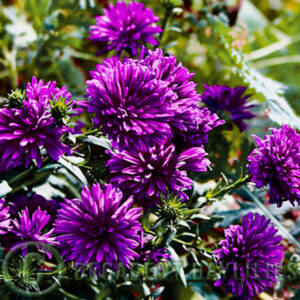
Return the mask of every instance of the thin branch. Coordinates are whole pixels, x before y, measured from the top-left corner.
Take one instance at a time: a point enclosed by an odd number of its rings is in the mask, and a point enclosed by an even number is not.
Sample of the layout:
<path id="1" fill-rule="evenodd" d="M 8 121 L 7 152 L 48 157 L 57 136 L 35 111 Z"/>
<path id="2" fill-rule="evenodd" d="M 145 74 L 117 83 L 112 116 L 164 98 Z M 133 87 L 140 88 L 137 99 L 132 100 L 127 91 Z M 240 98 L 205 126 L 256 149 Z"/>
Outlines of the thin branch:
<path id="1" fill-rule="evenodd" d="M 300 55 L 292 55 L 290 56 L 284 56 L 267 59 L 256 61 L 258 62 L 251 63 L 251 67 L 258 69 L 267 67 L 279 65 L 284 64 L 288 64 L 293 63 L 291 64 L 300 63 Z"/>

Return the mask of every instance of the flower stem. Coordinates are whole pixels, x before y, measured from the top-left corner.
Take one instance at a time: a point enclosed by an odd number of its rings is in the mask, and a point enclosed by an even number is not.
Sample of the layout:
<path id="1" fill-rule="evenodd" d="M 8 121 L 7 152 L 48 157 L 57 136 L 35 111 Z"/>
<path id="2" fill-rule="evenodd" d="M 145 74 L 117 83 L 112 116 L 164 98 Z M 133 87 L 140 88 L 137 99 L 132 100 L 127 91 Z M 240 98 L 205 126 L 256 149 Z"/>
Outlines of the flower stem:
<path id="1" fill-rule="evenodd" d="M 165 14 L 162 23 L 162 31 L 159 36 L 159 43 L 160 43 L 163 37 L 166 27 L 167 24 L 169 19 L 172 15 L 173 10 L 174 6 L 174 4 L 173 3 L 169 1 L 166 1 L 162 3 L 165 8 Z"/>

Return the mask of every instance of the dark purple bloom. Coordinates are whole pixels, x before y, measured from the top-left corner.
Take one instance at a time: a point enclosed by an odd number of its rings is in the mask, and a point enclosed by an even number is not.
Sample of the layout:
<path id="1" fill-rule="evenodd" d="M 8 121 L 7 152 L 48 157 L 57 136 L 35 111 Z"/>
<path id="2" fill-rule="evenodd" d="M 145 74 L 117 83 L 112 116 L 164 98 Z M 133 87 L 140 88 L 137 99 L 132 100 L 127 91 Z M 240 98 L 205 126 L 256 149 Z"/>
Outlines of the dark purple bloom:
<path id="1" fill-rule="evenodd" d="M 215 282 L 215 286 L 224 285 L 227 293 L 231 292 L 238 295 L 239 299 L 249 300 L 259 293 L 266 290 L 274 284 L 278 275 L 283 257 L 283 248 L 280 244 L 282 236 L 274 236 L 278 232 L 271 223 L 270 225 L 270 220 L 266 220 L 264 216 L 260 216 L 257 214 L 248 213 L 242 220 L 242 225 L 232 225 L 227 229 L 225 229 L 225 239 L 220 242 L 221 249 L 215 249 L 213 253 L 216 258 L 217 263 L 221 265 L 225 270 L 225 274 L 222 278 Z"/>
<path id="2" fill-rule="evenodd" d="M 224 123 L 216 115 L 211 113 L 205 108 L 199 108 L 198 104 L 200 97 L 195 88 L 196 84 L 190 80 L 193 74 L 176 61 L 176 57 L 172 55 L 165 57 L 160 49 L 149 51 L 149 55 L 142 59 L 137 60 L 125 58 L 121 63 L 115 57 L 105 60 L 102 65 L 96 65 L 96 71 L 91 72 L 92 80 L 87 81 L 87 96 L 91 100 L 82 102 L 82 105 L 87 107 L 87 112 L 96 114 L 94 121 L 96 126 L 102 125 L 102 131 L 122 147 L 127 144 L 131 144 L 140 141 L 152 144 L 156 141 L 160 141 L 175 135 L 180 135 L 188 145 L 199 146 L 206 140 L 208 132 L 215 127 Z"/>
<path id="3" fill-rule="evenodd" d="M 186 132 L 181 132 L 180 135 L 183 140 L 186 147 L 189 146 L 195 147 L 208 143 L 208 135 L 210 131 L 216 127 L 223 125 L 225 121 L 219 118 L 216 113 L 212 114 L 206 107 L 200 108 L 195 109 L 194 122 L 190 126 Z"/>
<path id="4" fill-rule="evenodd" d="M 252 95 L 243 95 L 247 87 L 240 86 L 233 88 L 231 87 L 214 85 L 210 86 L 204 84 L 205 89 L 202 94 L 201 99 L 208 107 L 212 112 L 222 114 L 224 112 L 229 114 L 229 119 L 238 126 L 241 131 L 247 130 L 247 124 L 242 120 L 254 118 L 256 116 L 248 110 L 256 106 L 250 105 L 246 103 L 248 98 Z"/>
<path id="5" fill-rule="evenodd" d="M 18 217 L 18 212 L 28 207 L 29 214 L 33 214 L 40 206 L 41 211 L 46 211 L 50 216 L 50 223 L 54 222 L 56 215 L 57 210 L 60 206 L 59 202 L 54 199 L 50 200 L 45 199 L 43 196 L 36 194 L 32 192 L 22 192 L 11 195 L 11 196 L 6 198 L 7 203 L 10 203 L 11 205 L 10 211 L 12 218 Z"/>
<path id="6" fill-rule="evenodd" d="M 1 159 L 0 170 L 4 171 L 10 168 L 23 164 L 23 160 L 25 159 L 25 167 L 27 168 L 33 159 L 37 164 L 38 168 L 41 168 L 43 161 L 43 157 L 41 151 L 42 147 L 46 150 L 51 158 L 57 161 L 63 154 L 63 152 L 69 152 L 69 148 L 60 141 L 63 133 L 63 128 L 59 126 L 55 126 L 55 121 L 44 104 L 43 101 L 39 102 L 35 100 L 28 99 L 23 102 L 23 108 L 19 109 L 0 108 L 0 153 L 2 154 Z"/>
<path id="7" fill-rule="evenodd" d="M 7 233 L 11 228 L 10 223 L 11 225 L 10 211 L 9 213 L 10 207 L 5 205 L 5 200 L 2 198 L 0 198 L 0 235 L 3 235 Z"/>
<path id="8" fill-rule="evenodd" d="M 169 254 L 165 248 L 157 248 L 152 242 L 153 236 L 149 234 L 147 234 L 144 238 L 143 234 L 144 234 L 142 231 L 141 243 L 138 252 L 140 255 L 139 261 L 144 262 L 150 261 L 155 263 L 158 264 L 162 262 L 167 262 L 171 259 L 171 255 Z"/>
<path id="9" fill-rule="evenodd" d="M 195 147 L 187 150 L 178 155 L 175 150 L 175 146 L 168 141 L 164 141 L 151 147 L 145 146 L 144 144 L 134 147 L 133 145 L 122 151 L 116 150 L 111 153 L 111 159 L 106 163 L 112 175 L 111 182 L 117 183 L 126 195 L 134 195 L 136 201 L 146 208 L 151 207 L 160 202 L 160 193 L 166 194 L 168 191 L 174 194 L 178 194 L 181 199 L 185 200 L 189 197 L 182 191 L 192 187 L 192 180 L 187 177 L 186 171 L 196 171 L 201 172 L 206 171 L 210 161 L 204 156 L 208 155 L 202 147 Z"/>
<path id="10" fill-rule="evenodd" d="M 283 125 L 281 129 L 272 128 L 272 135 L 266 135 L 264 140 L 259 139 L 258 137 L 254 136 L 255 141 L 258 147 L 252 151 L 248 157 L 249 164 L 248 169 L 251 176 L 251 181 L 255 183 L 258 188 L 268 185 L 270 186 L 270 198 L 269 202 L 273 204 L 276 203 L 279 208 L 281 206 L 283 201 L 289 200 L 292 204 L 296 203 L 300 204 L 300 136 L 295 129 L 290 128 L 288 125 Z"/>
<path id="11" fill-rule="evenodd" d="M 168 123 L 174 115 L 174 111 L 176 108 L 171 105 L 171 99 L 177 97 L 171 90 L 167 88 L 167 83 L 155 79 L 151 70 L 134 62 L 130 63 L 128 62 L 124 63 L 110 59 L 102 65 L 96 65 L 96 71 L 90 72 L 92 79 L 87 81 L 87 94 L 91 100 L 82 102 L 82 105 L 87 107 L 88 113 L 95 113 L 94 123 L 97 126 L 101 125 L 104 134 L 108 134 L 109 138 L 113 140 L 121 145 L 135 143 L 139 140 L 160 140 L 172 134 L 170 126 Z"/>
<path id="12" fill-rule="evenodd" d="M 28 207 L 19 212 L 19 217 L 13 220 L 14 226 L 12 232 L 22 239 L 21 240 L 26 242 L 30 241 L 39 242 L 44 244 L 55 245 L 57 244 L 53 235 L 54 228 L 47 230 L 47 226 L 52 226 L 49 223 L 50 219 L 50 215 L 45 211 L 42 210 L 38 207 L 33 213 L 29 213 Z"/>
<path id="13" fill-rule="evenodd" d="M 159 21 L 159 18 L 155 16 L 150 8 L 144 8 L 144 4 L 130 1 L 127 8 L 126 2 L 117 2 L 115 8 L 113 5 L 109 5 L 109 9 L 104 9 L 104 15 L 96 16 L 96 25 L 90 26 L 90 40 L 103 43 L 104 47 L 98 52 L 98 54 L 115 49 L 119 55 L 125 49 L 130 51 L 133 56 L 137 55 L 137 50 L 142 48 L 144 43 L 155 45 L 159 44 L 153 35 L 162 32 L 160 26 L 153 26 L 153 23 Z"/>
<path id="14" fill-rule="evenodd" d="M 133 260 L 139 256 L 134 250 L 139 244 L 141 225 L 137 219 L 141 216 L 141 208 L 130 208 L 133 203 L 132 196 L 121 205 L 123 196 L 121 191 L 110 184 L 104 184 L 103 191 L 99 184 L 94 184 L 90 190 L 85 186 L 81 193 L 81 199 L 76 199 L 68 200 L 67 198 L 58 213 L 55 225 L 56 227 L 57 239 L 61 244 L 61 253 L 67 261 L 75 261 L 76 264 L 82 264 L 85 266 L 90 263 L 91 268 L 97 270 L 99 274 L 104 264 L 115 270 L 118 268 L 118 263 L 121 262 L 128 268 Z"/>

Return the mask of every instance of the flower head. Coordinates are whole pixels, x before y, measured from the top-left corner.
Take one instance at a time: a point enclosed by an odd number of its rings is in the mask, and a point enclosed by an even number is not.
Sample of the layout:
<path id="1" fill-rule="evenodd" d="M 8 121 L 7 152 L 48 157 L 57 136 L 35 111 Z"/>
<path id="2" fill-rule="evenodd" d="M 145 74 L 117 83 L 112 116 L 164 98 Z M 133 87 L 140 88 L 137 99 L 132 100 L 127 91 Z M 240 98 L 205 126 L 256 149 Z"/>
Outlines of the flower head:
<path id="1" fill-rule="evenodd" d="M 297 133 L 296 130 L 291 128 L 287 125 L 284 125 L 279 129 L 272 128 L 272 135 L 266 135 L 264 141 L 255 136 L 253 136 L 258 147 L 252 151 L 248 157 L 249 164 L 248 169 L 251 175 L 251 179 L 256 185 L 259 188 L 269 184 L 270 188 L 270 203 L 275 203 L 280 207 L 283 201 L 289 200 L 292 204 L 296 203 L 300 204 L 300 134 Z"/>
<path id="2" fill-rule="evenodd" d="M 50 216 L 47 212 L 42 210 L 38 207 L 33 213 L 29 213 L 27 206 L 25 209 L 19 212 L 19 217 L 13 220 L 14 226 L 12 232 L 14 233 L 24 241 L 34 241 L 39 242 L 44 244 L 55 245 L 57 244 L 53 235 L 54 228 L 47 230 L 47 226 L 49 226 Z"/>
<path id="3" fill-rule="evenodd" d="M 115 6 L 109 4 L 109 9 L 104 9 L 104 15 L 96 16 L 96 25 L 90 26 L 90 40 L 103 43 L 104 47 L 98 52 L 98 54 L 115 49 L 119 55 L 125 49 L 130 51 L 133 56 L 137 55 L 137 50 L 142 48 L 144 43 L 155 45 L 159 44 L 153 35 L 162 31 L 160 26 L 154 26 L 152 25 L 160 19 L 155 16 L 150 8 L 144 8 L 144 4 L 130 1 L 127 8 L 126 2 L 117 2 Z"/>
<path id="4" fill-rule="evenodd" d="M 148 141 L 153 139 L 158 140 L 163 138 L 172 134 L 170 126 L 168 122 L 174 115 L 173 108 L 170 103 L 171 99 L 177 97 L 167 87 L 167 83 L 156 80 L 151 71 L 146 66 L 142 66 L 133 62 L 128 62 L 124 63 L 110 59 L 103 65 L 96 65 L 96 71 L 91 72 L 92 79 L 87 82 L 87 95 L 91 100 L 82 102 L 82 105 L 87 107 L 88 113 L 95 113 L 94 123 L 97 126 L 101 125 L 103 133 L 108 134 L 109 137 L 121 145 L 134 143 L 138 140 Z"/>
<path id="5" fill-rule="evenodd" d="M 179 135 L 190 146 L 201 146 L 207 138 L 208 131 L 223 123 L 216 114 L 212 114 L 205 108 L 199 108 L 198 104 L 200 97 L 195 88 L 196 84 L 190 80 L 193 74 L 176 61 L 175 55 L 163 56 L 162 50 L 158 49 L 154 51 L 149 50 L 149 54 L 144 58 L 138 60 L 125 58 L 121 63 L 115 57 L 104 60 L 103 65 L 96 65 L 96 71 L 91 72 L 92 79 L 87 82 L 87 96 L 91 100 L 82 102 L 89 113 L 95 113 L 94 122 L 96 126 L 101 125 L 104 133 L 108 134 L 110 138 L 118 143 L 120 147 L 141 141 L 150 145 L 154 142 L 161 141 Z"/>
<path id="6" fill-rule="evenodd" d="M 4 171 L 11 167 L 15 167 L 22 164 L 25 158 L 25 168 L 29 166 L 31 159 L 37 163 L 38 168 L 41 168 L 43 161 L 43 157 L 41 152 L 41 148 L 44 148 L 48 153 L 51 158 L 57 161 L 63 154 L 63 152 L 69 152 L 69 148 L 60 141 L 63 133 L 63 128 L 59 126 L 55 126 L 55 121 L 51 116 L 49 112 L 42 102 L 36 101 L 37 100 L 26 99 L 23 103 L 23 108 L 19 109 L 0 108 L 0 153 L 2 154 L 1 159 L 0 170 Z"/>
<path id="7" fill-rule="evenodd" d="M 257 214 L 248 213 L 242 220 L 242 225 L 232 225 L 227 229 L 225 229 L 225 239 L 220 242 L 221 249 L 215 249 L 213 253 L 216 258 L 217 263 L 225 267 L 226 272 L 222 278 L 215 282 L 215 286 L 225 285 L 227 292 L 231 291 L 234 295 L 236 293 L 240 299 L 251 299 L 259 293 L 266 290 L 276 282 L 276 276 L 278 276 L 283 256 L 283 248 L 280 244 L 282 236 L 275 236 L 277 231 L 270 222 L 270 220 L 266 220 L 264 216 L 260 216 Z"/>
<path id="8" fill-rule="evenodd" d="M 50 81 L 46 83 L 45 84 L 41 78 L 38 82 L 37 77 L 33 76 L 32 81 L 27 83 L 26 90 L 26 95 L 27 99 L 36 100 L 36 101 L 46 103 L 44 104 L 48 106 L 50 101 L 53 99 L 59 100 L 59 98 L 63 98 L 70 102 L 71 94 L 71 93 L 67 91 L 67 89 L 64 85 L 62 88 L 58 88 L 55 81 L 52 82 Z"/>
<path id="9" fill-rule="evenodd" d="M 104 184 L 103 189 L 97 184 L 93 184 L 91 190 L 86 187 L 84 187 L 81 193 L 81 199 L 76 199 L 68 200 L 67 198 L 58 213 L 55 225 L 56 226 L 57 240 L 62 243 L 61 250 L 63 255 L 66 260 L 73 260 L 78 264 L 82 264 L 85 266 L 90 262 L 93 269 L 96 269 L 100 273 L 104 264 L 115 270 L 118 268 L 118 263 L 121 262 L 128 268 L 132 262 L 138 255 L 134 250 L 139 244 L 141 225 L 137 220 L 141 215 L 141 208 L 131 208 L 133 201 L 132 196 L 122 204 L 122 192 L 110 184 Z"/>
<path id="10" fill-rule="evenodd" d="M 126 195 L 134 195 L 136 201 L 144 207 L 149 208 L 160 202 L 160 193 L 166 194 L 168 191 L 174 194 L 178 194 L 181 199 L 185 200 L 187 197 L 183 190 L 192 188 L 192 180 L 187 177 L 186 171 L 196 171 L 201 172 L 206 171 L 210 161 L 205 157 L 207 153 L 200 147 L 196 147 L 185 150 L 179 156 L 175 151 L 175 146 L 167 140 L 163 142 L 156 144 L 152 147 L 148 147 L 143 144 L 129 147 L 122 151 L 116 150 L 111 153 L 111 159 L 106 163 L 112 175 L 111 182 L 117 183 Z"/>
<path id="11" fill-rule="evenodd" d="M 204 102 L 212 112 L 217 113 L 227 112 L 231 121 L 237 125 L 242 132 L 247 128 L 247 124 L 242 120 L 250 119 L 256 116 L 248 110 L 254 107 L 254 105 L 250 105 L 246 103 L 248 98 L 252 95 L 243 95 L 247 87 L 240 86 L 233 88 L 231 87 L 214 85 L 210 86 L 204 84 L 205 89 L 201 97 L 202 102 Z"/>
<path id="12" fill-rule="evenodd" d="M 2 198 L 0 198 L 0 235 L 6 234 L 11 228 L 10 223 L 11 225 L 11 220 L 9 210 L 10 209 L 8 205 L 7 207 L 5 204 L 5 200 Z"/>

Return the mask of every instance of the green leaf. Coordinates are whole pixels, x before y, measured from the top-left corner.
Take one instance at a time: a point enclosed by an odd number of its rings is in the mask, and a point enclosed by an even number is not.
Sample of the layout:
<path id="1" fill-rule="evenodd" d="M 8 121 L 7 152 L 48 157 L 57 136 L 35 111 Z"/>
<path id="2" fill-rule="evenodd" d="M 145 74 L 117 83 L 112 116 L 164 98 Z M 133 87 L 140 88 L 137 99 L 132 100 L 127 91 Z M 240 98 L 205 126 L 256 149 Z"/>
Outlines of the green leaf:
<path id="1" fill-rule="evenodd" d="M 104 137 L 97 137 L 90 135 L 83 139 L 83 142 L 89 143 L 94 145 L 99 146 L 106 149 L 111 150 L 111 141 Z"/>
<path id="2" fill-rule="evenodd" d="M 88 183 L 86 178 L 79 167 L 69 162 L 65 159 L 62 157 L 60 157 L 58 161 L 58 162 L 66 168 L 76 176 L 84 185 L 88 186 Z"/>
<path id="3" fill-rule="evenodd" d="M 181 261 L 176 252 L 173 248 L 169 246 L 167 249 L 169 252 L 172 258 L 171 261 L 173 264 L 177 273 L 178 273 L 184 286 L 186 287 L 187 285 L 187 283 L 184 270 L 182 265 Z"/>
<path id="4" fill-rule="evenodd" d="M 12 189 L 6 181 L 2 181 L 0 184 L 0 197 L 4 197 L 5 196 L 10 192 L 12 191 Z"/>

